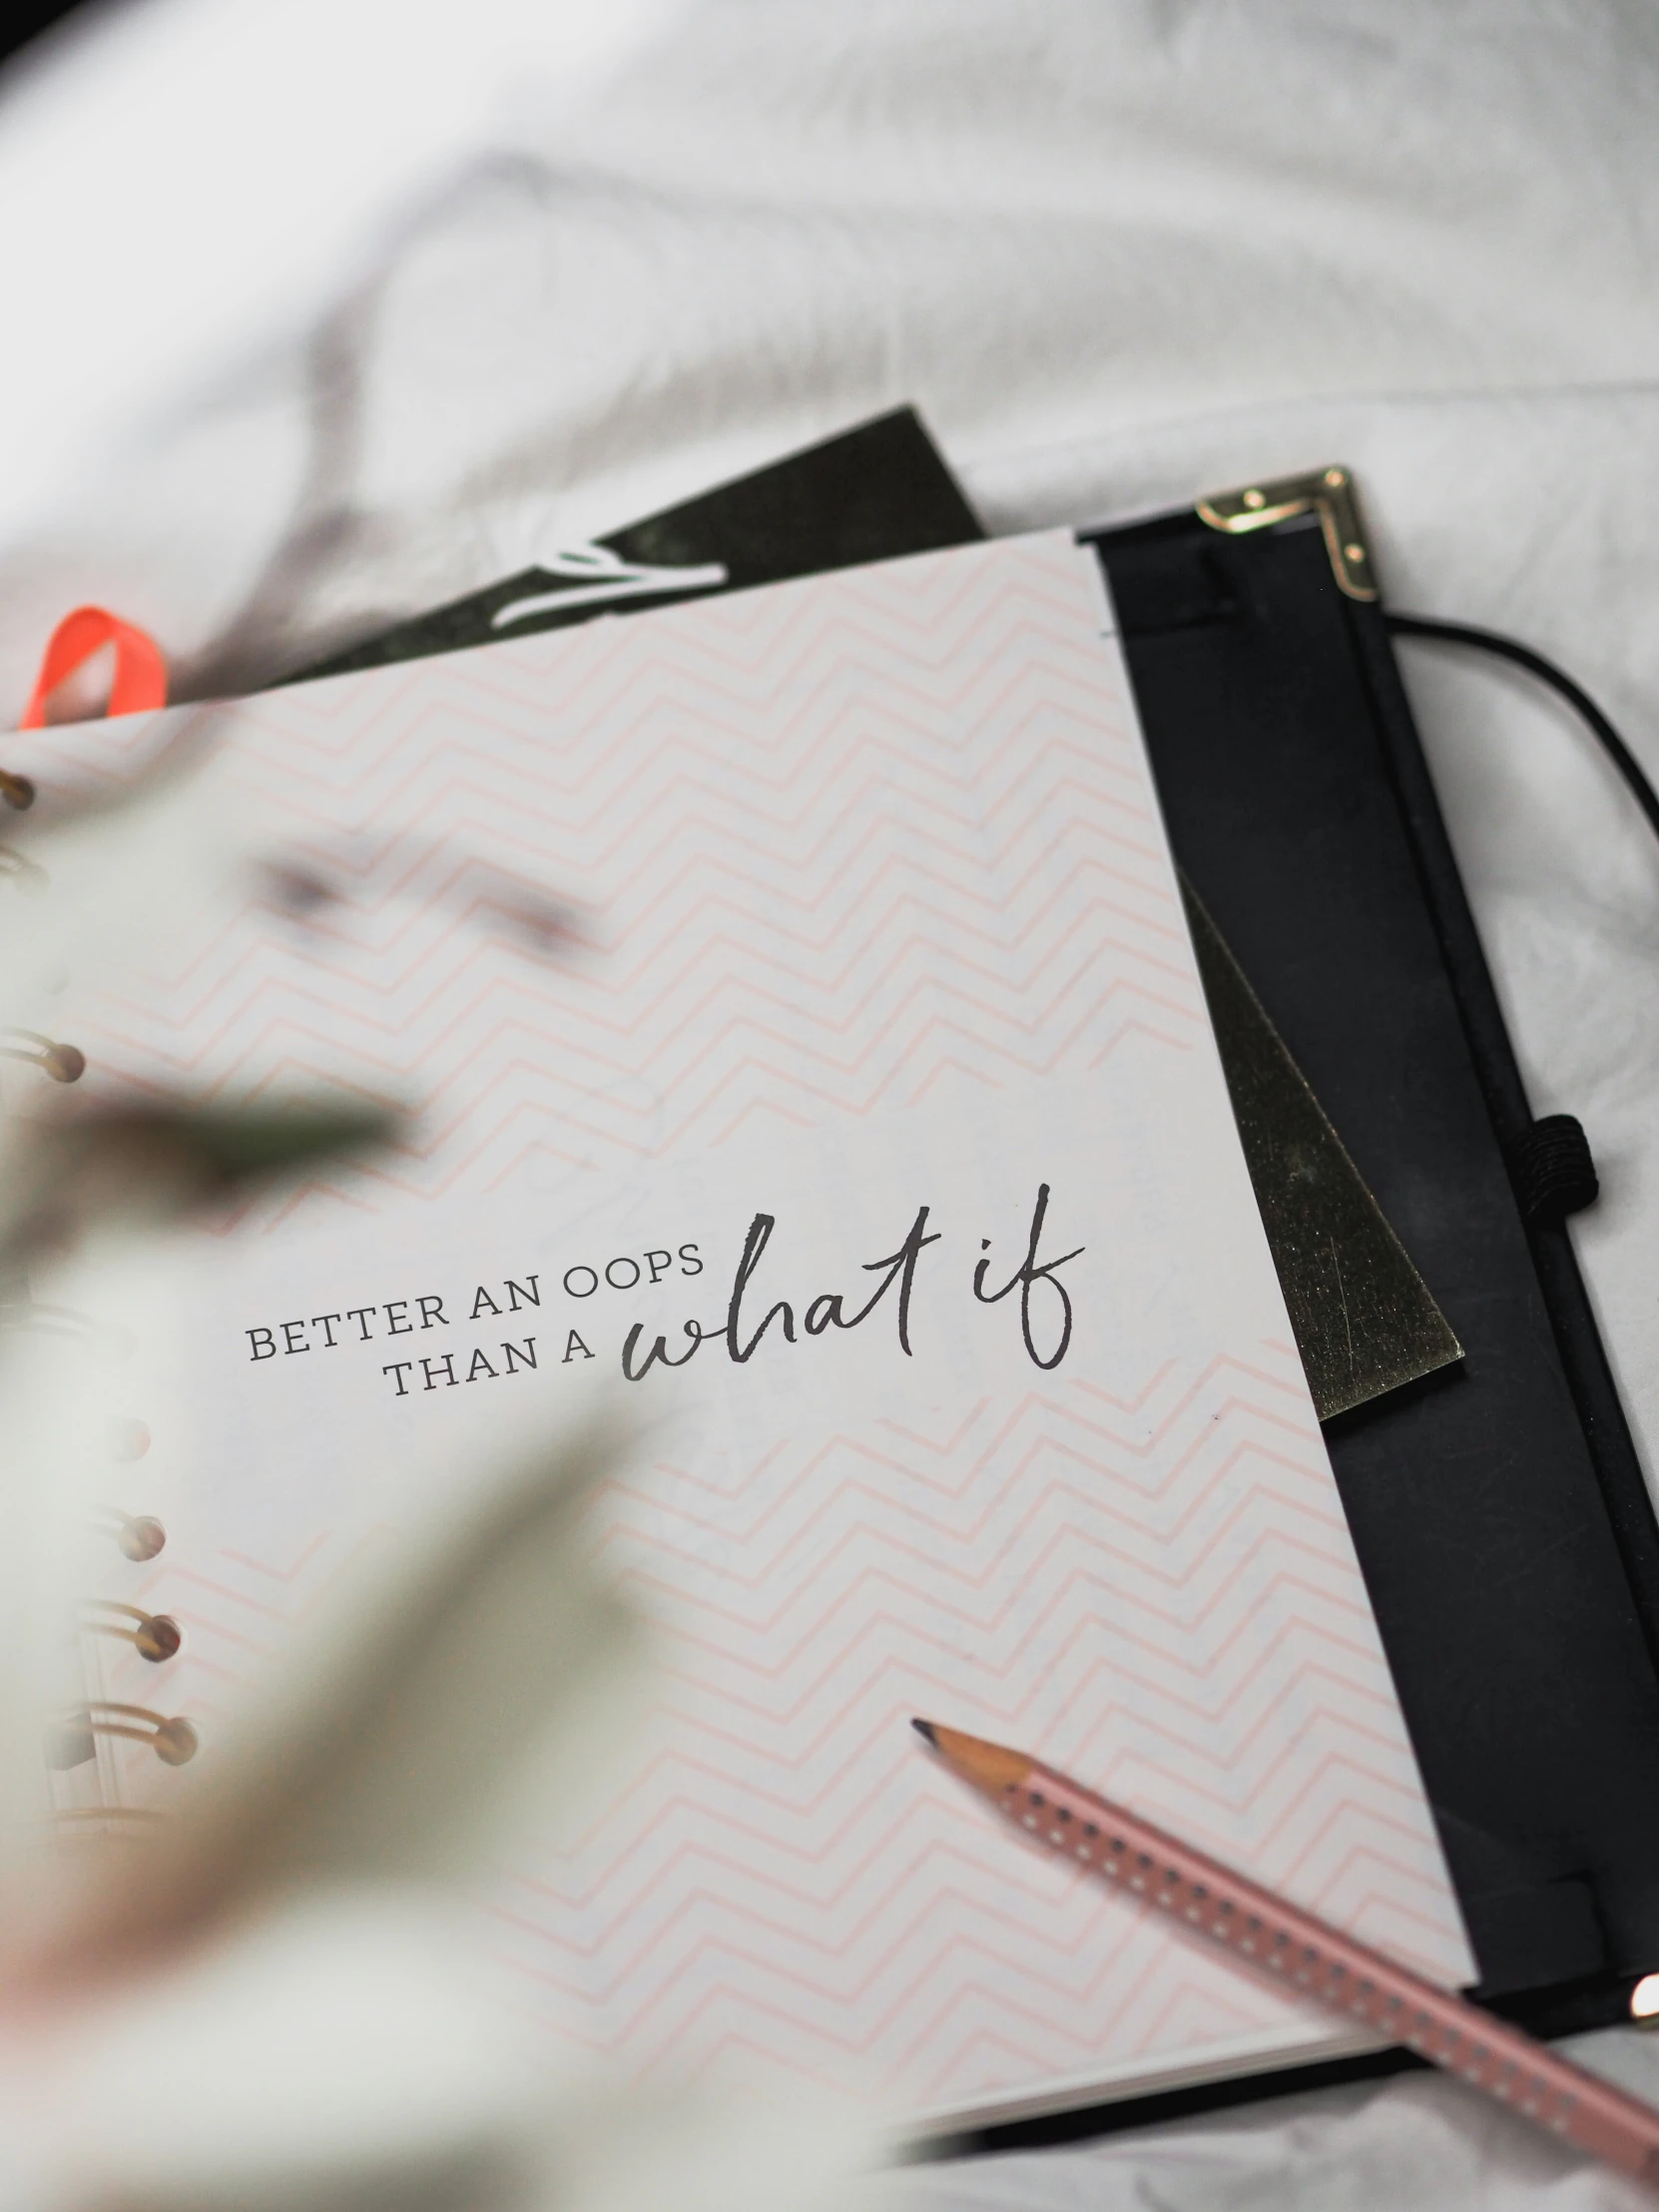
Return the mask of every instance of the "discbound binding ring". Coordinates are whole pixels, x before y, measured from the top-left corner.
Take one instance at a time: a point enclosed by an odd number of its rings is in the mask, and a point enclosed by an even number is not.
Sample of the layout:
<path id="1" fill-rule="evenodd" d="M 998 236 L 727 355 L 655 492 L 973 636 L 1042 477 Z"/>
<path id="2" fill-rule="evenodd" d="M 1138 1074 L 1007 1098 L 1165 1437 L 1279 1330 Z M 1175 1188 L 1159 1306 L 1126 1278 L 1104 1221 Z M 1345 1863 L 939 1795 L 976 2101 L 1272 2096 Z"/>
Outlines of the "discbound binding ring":
<path id="1" fill-rule="evenodd" d="M 45 1748 L 47 1764 L 60 1772 L 88 1763 L 96 1754 L 96 1736 L 103 1734 L 148 1743 L 162 1763 L 175 1767 L 190 1763 L 199 1747 L 199 1738 L 193 1725 L 181 1716 L 167 1717 L 145 1708 L 114 1701 L 95 1700 L 63 1717 L 48 1733 Z"/>
<path id="2" fill-rule="evenodd" d="M 165 1529 L 161 1521 L 150 1515 L 128 1515 L 116 1507 L 104 1505 L 97 1508 L 97 1516 L 109 1525 L 124 1556 L 134 1562 L 145 1563 L 159 1555 L 167 1541 Z"/>
<path id="3" fill-rule="evenodd" d="M 151 1434 L 146 1424 L 130 1416 L 121 1416 L 111 1421 L 106 1431 L 105 1447 L 109 1457 L 117 1462 L 133 1462 L 143 1457 L 150 1448 Z"/>
<path id="4" fill-rule="evenodd" d="M 0 1043 L 0 1055 L 37 1065 L 54 1081 L 67 1084 L 77 1082 L 86 1070 L 87 1058 L 80 1048 L 29 1030 L 11 1028 L 0 1032 L 5 1038 L 24 1041 Z"/>
<path id="5" fill-rule="evenodd" d="M 119 1615 L 119 1620 L 88 1619 L 86 1625 L 94 1632 L 118 1637 L 133 1644 L 142 1658 L 151 1663 L 160 1663 L 175 1657 L 182 1646 L 183 1634 L 178 1622 L 171 1615 L 147 1613 L 144 1609 L 121 1601 L 98 1599 L 88 1602 L 87 1613 L 102 1611 Z"/>

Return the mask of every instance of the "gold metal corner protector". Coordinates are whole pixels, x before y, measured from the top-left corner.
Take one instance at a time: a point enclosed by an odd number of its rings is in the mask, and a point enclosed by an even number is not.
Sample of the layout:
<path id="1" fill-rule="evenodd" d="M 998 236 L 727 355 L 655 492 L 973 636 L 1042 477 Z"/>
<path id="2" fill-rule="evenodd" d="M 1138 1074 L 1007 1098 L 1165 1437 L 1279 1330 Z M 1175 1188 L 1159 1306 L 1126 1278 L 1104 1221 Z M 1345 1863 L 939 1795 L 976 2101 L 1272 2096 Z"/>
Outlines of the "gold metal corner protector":
<path id="1" fill-rule="evenodd" d="M 1269 527 L 1305 513 L 1317 514 L 1336 581 L 1346 596 L 1369 603 L 1378 597 L 1352 472 L 1335 464 L 1319 471 L 1254 484 L 1199 500 L 1195 510 L 1206 524 L 1227 534 L 1238 535 Z"/>

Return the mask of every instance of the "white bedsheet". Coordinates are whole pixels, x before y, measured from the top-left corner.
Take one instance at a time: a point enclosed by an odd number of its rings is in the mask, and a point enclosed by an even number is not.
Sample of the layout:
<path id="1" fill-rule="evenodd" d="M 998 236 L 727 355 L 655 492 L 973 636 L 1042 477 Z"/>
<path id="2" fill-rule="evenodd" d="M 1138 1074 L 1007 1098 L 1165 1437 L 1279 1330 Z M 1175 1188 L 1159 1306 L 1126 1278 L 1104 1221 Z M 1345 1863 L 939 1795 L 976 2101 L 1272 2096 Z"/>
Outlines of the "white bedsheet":
<path id="1" fill-rule="evenodd" d="M 901 399 L 917 401 L 992 527 L 1106 519 L 1276 471 L 1342 459 L 1357 468 L 1391 601 L 1506 628 L 1560 658 L 1597 694 L 1659 776 L 1659 15 L 1638 0 L 708 0 L 627 20 L 614 55 L 547 37 L 553 7 L 480 0 L 466 10 L 355 0 L 298 12 L 285 66 L 224 34 L 245 0 L 152 0 L 121 32 L 149 71 L 145 112 L 115 128 L 92 45 L 19 78 L 0 109 L 0 277 L 13 307 L 0 410 L 16 465 L 0 474 L 0 706 L 20 707 L 50 623 L 77 601 L 99 600 L 156 631 L 192 691 L 238 686 Z M 1575 1232 L 1650 1469 L 1659 1462 L 1659 849 L 1580 730 L 1518 679 L 1410 647 L 1407 677 L 1538 1110 L 1572 1109 L 1590 1130 L 1605 1195 Z M 1589 2207 L 1625 2197 L 1447 2083 L 1412 2079 L 1038 2156 L 922 2171 L 883 2185 L 916 2209 L 1262 2205 Z M 342 118 L 424 89 L 378 168 L 341 155 Z M 89 308 L 103 282 L 122 308 L 88 377 Z M 78 276 L 61 302 L 18 290 L 55 261 Z M 1610 2064 L 1641 2068 L 1659 2051 L 1603 2038 Z M 279 213 L 303 170 L 305 225 L 287 235 Z M 466 98 L 434 95 L 450 62 Z"/>

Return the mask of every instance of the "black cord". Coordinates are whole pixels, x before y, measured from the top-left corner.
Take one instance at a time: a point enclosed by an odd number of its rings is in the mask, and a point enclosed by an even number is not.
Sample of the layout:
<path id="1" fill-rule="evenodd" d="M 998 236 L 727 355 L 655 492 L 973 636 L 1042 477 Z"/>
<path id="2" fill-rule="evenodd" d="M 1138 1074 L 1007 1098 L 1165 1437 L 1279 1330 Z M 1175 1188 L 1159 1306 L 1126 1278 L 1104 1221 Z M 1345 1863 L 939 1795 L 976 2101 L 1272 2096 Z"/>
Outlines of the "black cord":
<path id="1" fill-rule="evenodd" d="M 1659 795 L 1631 751 L 1599 708 L 1573 679 L 1542 655 L 1505 636 L 1467 625 L 1403 614 L 1383 614 L 1386 627 L 1394 635 L 1465 645 L 1493 654 L 1524 669 L 1565 698 L 1595 735 L 1629 788 L 1654 830 L 1659 836 Z"/>

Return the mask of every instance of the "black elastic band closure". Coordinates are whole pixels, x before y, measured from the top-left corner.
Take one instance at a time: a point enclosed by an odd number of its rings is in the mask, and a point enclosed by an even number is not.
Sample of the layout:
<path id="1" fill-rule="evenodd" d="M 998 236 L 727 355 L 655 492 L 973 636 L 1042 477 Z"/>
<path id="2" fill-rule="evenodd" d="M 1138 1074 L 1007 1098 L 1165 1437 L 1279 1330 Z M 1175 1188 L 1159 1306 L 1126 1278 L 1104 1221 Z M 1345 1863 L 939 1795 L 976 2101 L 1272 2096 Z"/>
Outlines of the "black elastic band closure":
<path id="1" fill-rule="evenodd" d="M 1567 1216 L 1591 1205 L 1599 1194 L 1599 1183 L 1585 1131 L 1574 1115 L 1559 1113 L 1540 1118 L 1508 1148 L 1508 1163 L 1522 1217 L 1529 1227 L 1559 1226 Z"/>
<path id="2" fill-rule="evenodd" d="M 1394 635 L 1460 644 L 1496 655 L 1522 668 L 1555 691 L 1570 704 L 1599 741 L 1630 790 L 1655 832 L 1659 836 L 1659 794 L 1624 740 L 1598 706 L 1570 676 L 1538 652 L 1510 638 L 1477 627 L 1411 615 L 1387 613 L 1383 618 L 1387 629 Z"/>
<path id="3" fill-rule="evenodd" d="M 1522 1217 L 1529 1228 L 1559 1227 L 1568 1216 L 1594 1203 L 1599 1194 L 1599 1183 L 1585 1132 L 1576 1118 L 1566 1113 L 1539 1118 L 1507 1148 L 1507 1160 Z M 1533 649 L 1505 636 L 1473 626 L 1410 615 L 1386 614 L 1384 620 L 1391 634 L 1469 646 L 1514 663 L 1556 692 L 1571 706 L 1600 743 L 1640 807 L 1655 834 L 1659 836 L 1659 796 L 1638 761 L 1601 709 L 1569 675 Z"/>

